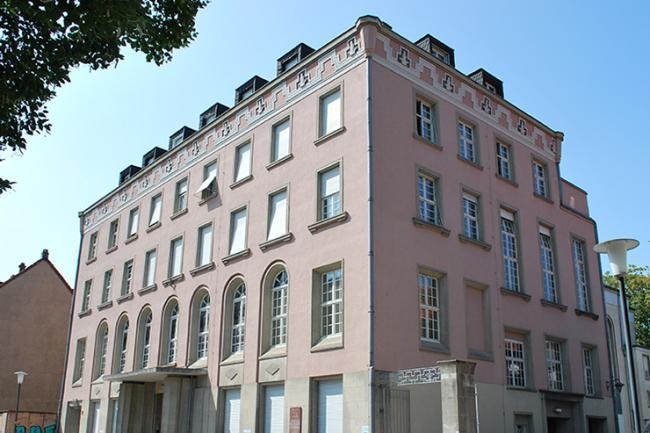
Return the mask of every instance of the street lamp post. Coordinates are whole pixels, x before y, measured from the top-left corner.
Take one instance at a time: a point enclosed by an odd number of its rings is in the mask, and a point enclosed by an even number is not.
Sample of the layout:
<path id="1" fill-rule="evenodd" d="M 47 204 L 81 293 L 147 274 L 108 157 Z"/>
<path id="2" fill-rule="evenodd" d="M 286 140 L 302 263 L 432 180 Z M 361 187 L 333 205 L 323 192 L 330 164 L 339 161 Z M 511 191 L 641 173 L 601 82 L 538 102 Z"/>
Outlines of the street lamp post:
<path id="1" fill-rule="evenodd" d="M 632 348 L 632 342 L 629 318 L 629 312 L 626 293 L 625 280 L 625 275 L 627 272 L 627 251 L 636 248 L 639 244 L 638 240 L 630 239 L 616 239 L 597 244 L 594 248 L 594 251 L 600 254 L 607 254 L 609 260 L 612 273 L 617 279 L 620 285 L 620 308 L 623 319 L 623 328 L 625 340 L 626 354 L 626 367 L 628 379 L 628 392 L 630 396 L 634 431 L 636 433 L 641 433 L 641 427 L 639 413 L 638 396 L 637 396 L 635 363 Z"/>
<path id="2" fill-rule="evenodd" d="M 16 407 L 16 411 L 14 420 L 14 424 L 17 424 L 19 409 L 20 397 L 21 387 L 24 381 L 24 379 L 27 374 L 26 372 L 22 371 L 18 371 L 13 374 L 16 374 L 17 378 L 17 390 Z"/>

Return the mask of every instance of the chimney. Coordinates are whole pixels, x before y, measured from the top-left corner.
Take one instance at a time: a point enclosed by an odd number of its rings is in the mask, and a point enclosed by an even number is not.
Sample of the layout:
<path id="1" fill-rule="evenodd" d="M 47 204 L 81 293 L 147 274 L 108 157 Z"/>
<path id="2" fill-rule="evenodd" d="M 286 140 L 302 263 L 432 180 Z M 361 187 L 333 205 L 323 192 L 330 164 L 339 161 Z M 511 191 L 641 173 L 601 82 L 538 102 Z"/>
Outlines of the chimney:
<path id="1" fill-rule="evenodd" d="M 49 259 L 49 253 L 48 249 L 43 249 L 42 252 L 42 259 L 47 260 Z"/>
<path id="2" fill-rule="evenodd" d="M 21 273 L 25 271 L 26 267 L 27 266 L 23 263 L 20 263 L 19 266 L 19 272 Z"/>

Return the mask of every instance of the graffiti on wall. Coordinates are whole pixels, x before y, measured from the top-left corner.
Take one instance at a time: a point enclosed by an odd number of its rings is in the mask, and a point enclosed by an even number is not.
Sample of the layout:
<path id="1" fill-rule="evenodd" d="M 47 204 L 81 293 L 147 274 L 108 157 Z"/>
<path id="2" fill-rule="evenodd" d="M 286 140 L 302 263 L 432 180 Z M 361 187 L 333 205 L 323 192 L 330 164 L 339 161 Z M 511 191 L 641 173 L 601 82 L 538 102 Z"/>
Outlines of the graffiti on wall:
<path id="1" fill-rule="evenodd" d="M 56 429 L 56 425 L 52 424 L 44 427 L 37 425 L 33 425 L 29 427 L 29 431 L 25 426 L 19 425 L 15 426 L 15 433 L 54 433 Z"/>

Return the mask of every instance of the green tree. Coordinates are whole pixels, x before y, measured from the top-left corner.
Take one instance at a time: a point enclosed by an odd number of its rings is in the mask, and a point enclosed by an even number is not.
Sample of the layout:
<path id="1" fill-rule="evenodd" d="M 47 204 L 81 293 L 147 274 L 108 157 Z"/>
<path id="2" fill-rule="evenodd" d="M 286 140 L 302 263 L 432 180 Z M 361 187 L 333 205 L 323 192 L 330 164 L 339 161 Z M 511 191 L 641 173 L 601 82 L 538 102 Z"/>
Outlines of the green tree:
<path id="1" fill-rule="evenodd" d="M 69 81 L 69 72 L 80 65 L 87 65 L 93 70 L 108 68 L 123 59 L 123 50 L 127 47 L 145 54 L 147 60 L 160 65 L 170 60 L 173 50 L 187 46 L 196 37 L 195 15 L 207 5 L 207 0 L 0 0 L 0 151 L 23 152 L 26 148 L 26 136 L 51 131 L 46 104 L 55 96 L 57 88 Z M 13 186 L 13 182 L 0 178 L 0 194 Z"/>
<path id="2" fill-rule="evenodd" d="M 650 347 L 650 267 L 644 266 L 629 265 L 625 281 L 626 285 L 626 292 L 630 309 L 634 310 L 635 324 L 635 333 L 638 344 L 646 347 Z M 607 285 L 618 288 L 619 284 L 618 280 L 608 271 L 604 276 L 604 281 Z"/>

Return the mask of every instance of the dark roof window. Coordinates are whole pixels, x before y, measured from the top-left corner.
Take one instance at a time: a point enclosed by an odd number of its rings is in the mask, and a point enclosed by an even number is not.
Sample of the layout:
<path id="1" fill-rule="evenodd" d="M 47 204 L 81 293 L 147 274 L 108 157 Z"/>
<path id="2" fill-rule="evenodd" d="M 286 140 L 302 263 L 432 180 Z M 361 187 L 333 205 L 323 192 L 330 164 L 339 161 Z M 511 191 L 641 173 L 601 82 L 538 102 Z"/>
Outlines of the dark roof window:
<path id="1" fill-rule="evenodd" d="M 222 114 L 229 110 L 230 108 L 220 103 L 216 103 L 206 110 L 200 115 L 199 128 L 202 128 L 213 121 L 217 118 Z"/>
<path id="2" fill-rule="evenodd" d="M 155 147 L 143 155 L 142 163 L 142 167 L 146 167 L 150 165 L 158 159 L 164 154 L 168 151 L 159 147 Z"/>
<path id="3" fill-rule="evenodd" d="M 447 64 L 455 68 L 455 62 L 454 49 L 445 44 L 441 41 L 428 34 L 427 34 L 415 42 L 416 45 L 435 57 Z"/>
<path id="4" fill-rule="evenodd" d="M 303 43 L 300 43 L 277 60 L 277 76 L 287 71 L 295 66 L 312 53 L 314 52 L 314 49 Z"/>
<path id="5" fill-rule="evenodd" d="M 170 136 L 169 141 L 169 150 L 173 149 L 182 143 L 186 139 L 194 133 L 196 132 L 195 130 L 186 126 L 184 126 L 176 132 Z"/>
<path id="6" fill-rule="evenodd" d="M 504 98 L 503 86 L 503 82 L 482 68 L 481 68 L 468 75 L 470 79 L 471 79 L 486 88 L 490 92 Z"/>
<path id="7" fill-rule="evenodd" d="M 119 179 L 119 183 L 120 185 L 128 180 L 137 174 L 141 169 L 140 167 L 133 165 L 129 165 L 129 166 L 120 172 Z"/>
<path id="8" fill-rule="evenodd" d="M 236 89 L 235 94 L 235 104 L 240 102 L 254 94 L 258 90 L 268 83 L 268 81 L 256 75 L 250 79 L 242 85 Z"/>

